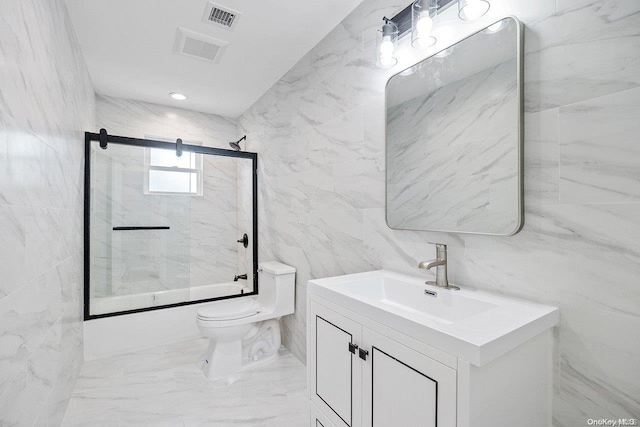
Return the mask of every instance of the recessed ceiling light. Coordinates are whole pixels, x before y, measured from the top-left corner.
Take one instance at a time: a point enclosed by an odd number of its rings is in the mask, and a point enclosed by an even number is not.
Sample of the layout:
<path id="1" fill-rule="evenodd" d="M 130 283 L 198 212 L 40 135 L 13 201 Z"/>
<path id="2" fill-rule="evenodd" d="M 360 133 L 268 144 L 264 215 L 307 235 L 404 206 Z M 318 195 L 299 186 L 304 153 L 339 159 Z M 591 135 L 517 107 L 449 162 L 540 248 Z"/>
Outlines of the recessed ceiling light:
<path id="1" fill-rule="evenodd" d="M 187 96 L 183 94 L 175 92 L 173 92 L 168 95 L 172 96 L 170 97 L 176 100 L 186 100 L 187 98 Z"/>

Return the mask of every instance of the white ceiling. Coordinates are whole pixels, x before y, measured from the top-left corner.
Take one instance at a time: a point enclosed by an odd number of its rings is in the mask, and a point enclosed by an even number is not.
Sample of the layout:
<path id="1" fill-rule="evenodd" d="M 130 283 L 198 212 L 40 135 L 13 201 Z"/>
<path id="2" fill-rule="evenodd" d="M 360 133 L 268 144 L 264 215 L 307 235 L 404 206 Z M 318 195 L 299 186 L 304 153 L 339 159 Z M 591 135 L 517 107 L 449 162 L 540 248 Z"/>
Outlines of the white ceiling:
<path id="1" fill-rule="evenodd" d="M 238 117 L 262 95 L 314 46 L 352 11 L 363 0 L 214 0 L 217 5 L 240 12 L 241 16 L 233 32 L 202 21 L 208 0 L 67 0 L 68 8 L 97 93 L 233 117 Z M 219 64 L 178 54 L 174 50 L 178 26 L 229 43 Z M 180 92 L 188 96 L 187 101 L 175 101 L 168 96 L 169 92 Z"/>

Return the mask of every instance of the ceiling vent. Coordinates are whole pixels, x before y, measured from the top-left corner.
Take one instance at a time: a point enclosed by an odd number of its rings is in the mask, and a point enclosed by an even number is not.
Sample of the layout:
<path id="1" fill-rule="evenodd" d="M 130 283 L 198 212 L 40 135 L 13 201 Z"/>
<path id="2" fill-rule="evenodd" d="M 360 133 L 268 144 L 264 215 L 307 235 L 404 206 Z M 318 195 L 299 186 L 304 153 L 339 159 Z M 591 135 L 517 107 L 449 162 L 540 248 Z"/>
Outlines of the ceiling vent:
<path id="1" fill-rule="evenodd" d="M 178 28 L 178 32 L 175 49 L 177 53 L 184 55 L 206 60 L 211 62 L 218 63 L 228 44 L 227 42 L 220 40 L 187 30 L 183 28 Z"/>
<path id="2" fill-rule="evenodd" d="M 208 2 L 203 18 L 203 21 L 231 31 L 235 29 L 236 26 L 241 14 L 228 8 L 223 7 L 210 2 Z"/>

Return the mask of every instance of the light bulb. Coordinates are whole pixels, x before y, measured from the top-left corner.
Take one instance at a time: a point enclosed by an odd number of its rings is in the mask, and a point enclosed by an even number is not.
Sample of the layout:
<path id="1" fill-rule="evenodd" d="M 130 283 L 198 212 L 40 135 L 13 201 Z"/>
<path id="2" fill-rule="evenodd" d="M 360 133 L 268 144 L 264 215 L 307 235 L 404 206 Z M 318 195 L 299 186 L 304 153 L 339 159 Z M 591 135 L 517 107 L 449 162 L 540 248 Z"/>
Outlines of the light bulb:
<path id="1" fill-rule="evenodd" d="M 429 36 L 433 27 L 433 21 L 430 16 L 428 12 L 422 12 L 416 26 L 416 28 L 421 36 Z"/>
<path id="2" fill-rule="evenodd" d="M 428 10 L 420 12 L 417 19 L 415 18 L 412 36 L 412 45 L 414 48 L 423 49 L 433 46 L 436 42 L 436 38 L 432 35 L 433 25 L 433 20 Z"/>
<path id="3" fill-rule="evenodd" d="M 461 4 L 459 12 L 459 17 L 464 20 L 473 20 L 478 18 L 486 14 L 490 7 L 490 3 L 485 0 L 468 0 L 462 4 Z"/>
<path id="4" fill-rule="evenodd" d="M 394 47 L 393 43 L 390 36 L 384 36 L 383 39 L 382 43 L 380 45 L 380 53 L 381 57 L 390 57 L 393 55 Z"/>
<path id="5" fill-rule="evenodd" d="M 397 26 L 386 19 L 385 22 L 378 34 L 379 34 L 377 51 L 378 59 L 378 66 L 385 68 L 389 68 L 397 64 L 397 59 L 395 56 L 395 47 L 394 43 L 397 36 Z"/>

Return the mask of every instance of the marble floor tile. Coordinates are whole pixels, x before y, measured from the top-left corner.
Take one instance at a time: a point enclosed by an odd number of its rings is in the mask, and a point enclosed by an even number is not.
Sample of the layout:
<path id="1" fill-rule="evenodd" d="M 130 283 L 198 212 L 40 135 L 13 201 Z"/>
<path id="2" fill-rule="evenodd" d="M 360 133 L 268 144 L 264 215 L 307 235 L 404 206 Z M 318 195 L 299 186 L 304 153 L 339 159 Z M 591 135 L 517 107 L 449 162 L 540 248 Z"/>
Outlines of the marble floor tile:
<path id="1" fill-rule="evenodd" d="M 198 339 L 93 361 L 86 362 L 83 366 L 62 425 L 66 427 L 85 426 L 214 426 L 218 427 L 243 425 L 271 427 L 301 426 L 306 424 L 308 417 L 305 366 L 286 350 L 281 350 L 281 356 L 277 361 L 225 380 L 211 381 L 204 379 L 196 362 L 207 347 L 207 339 Z"/>

